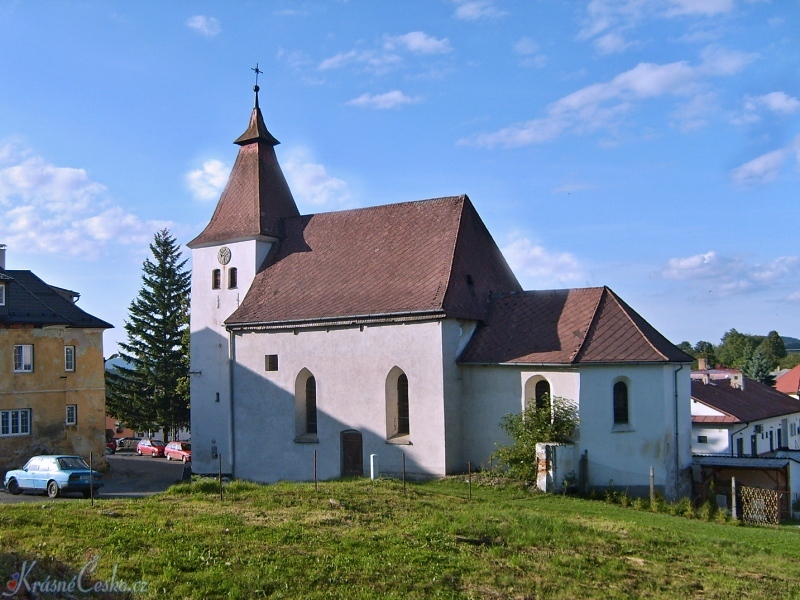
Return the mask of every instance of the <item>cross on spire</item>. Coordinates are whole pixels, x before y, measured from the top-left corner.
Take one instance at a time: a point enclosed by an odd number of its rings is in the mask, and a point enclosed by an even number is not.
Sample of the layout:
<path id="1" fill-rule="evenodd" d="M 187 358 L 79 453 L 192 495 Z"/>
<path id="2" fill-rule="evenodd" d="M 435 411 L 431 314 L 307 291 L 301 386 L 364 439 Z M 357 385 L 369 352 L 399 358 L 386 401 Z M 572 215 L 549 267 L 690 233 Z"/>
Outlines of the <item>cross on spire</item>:
<path id="1" fill-rule="evenodd" d="M 258 88 L 258 75 L 264 72 L 259 69 L 259 68 L 257 63 L 255 68 L 251 68 L 251 70 L 255 72 L 255 87 Z"/>

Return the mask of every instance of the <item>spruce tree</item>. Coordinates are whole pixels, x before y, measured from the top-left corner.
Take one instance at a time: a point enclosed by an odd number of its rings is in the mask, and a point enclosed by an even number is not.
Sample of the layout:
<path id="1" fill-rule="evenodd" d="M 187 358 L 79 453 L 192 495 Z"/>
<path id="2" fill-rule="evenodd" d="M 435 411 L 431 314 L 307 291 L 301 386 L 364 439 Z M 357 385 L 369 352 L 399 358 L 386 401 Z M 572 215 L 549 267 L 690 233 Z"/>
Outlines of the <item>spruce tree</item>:
<path id="1" fill-rule="evenodd" d="M 156 233 L 150 248 L 153 258 L 145 259 L 142 270 L 142 286 L 136 298 L 131 302 L 125 326 L 128 341 L 119 344 L 124 364 L 107 374 L 107 409 L 111 415 L 139 431 L 163 428 L 167 437 L 172 437 L 177 430 L 189 426 L 189 351 L 188 340 L 190 273 L 184 268 L 187 261 L 181 259 L 180 248 L 167 229 Z"/>
<path id="2" fill-rule="evenodd" d="M 750 353 L 746 361 L 742 370 L 743 374 L 747 377 L 769 386 L 773 386 L 775 383 L 774 377 L 770 374 L 771 366 L 764 356 L 760 346 Z"/>

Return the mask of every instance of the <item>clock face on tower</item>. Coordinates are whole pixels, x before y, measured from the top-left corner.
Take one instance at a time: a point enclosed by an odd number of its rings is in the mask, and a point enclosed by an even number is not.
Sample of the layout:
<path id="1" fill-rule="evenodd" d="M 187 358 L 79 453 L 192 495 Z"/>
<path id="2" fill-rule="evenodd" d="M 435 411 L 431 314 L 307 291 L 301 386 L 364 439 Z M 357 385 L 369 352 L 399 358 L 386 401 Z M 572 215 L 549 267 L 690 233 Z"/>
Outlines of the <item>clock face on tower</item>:
<path id="1" fill-rule="evenodd" d="M 220 264 L 225 265 L 229 263 L 231 259 L 231 250 L 227 247 L 222 247 L 218 252 L 218 260 Z"/>

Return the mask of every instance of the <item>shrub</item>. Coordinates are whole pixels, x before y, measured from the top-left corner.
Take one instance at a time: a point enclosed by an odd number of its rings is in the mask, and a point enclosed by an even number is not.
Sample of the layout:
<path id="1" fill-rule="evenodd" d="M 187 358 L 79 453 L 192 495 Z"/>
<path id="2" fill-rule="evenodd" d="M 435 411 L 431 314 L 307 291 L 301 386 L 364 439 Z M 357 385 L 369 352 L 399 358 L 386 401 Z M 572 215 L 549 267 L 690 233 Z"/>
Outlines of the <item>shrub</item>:
<path id="1" fill-rule="evenodd" d="M 557 396 L 545 399 L 546 408 L 537 409 L 536 402 L 531 399 L 523 412 L 519 414 L 510 413 L 504 416 L 500 425 L 513 441 L 511 445 L 498 447 L 493 456 L 497 463 L 506 468 L 510 476 L 531 482 L 535 481 L 537 477 L 536 445 L 540 443 L 570 443 L 578 424 L 578 416 L 577 405 L 572 401 Z"/>

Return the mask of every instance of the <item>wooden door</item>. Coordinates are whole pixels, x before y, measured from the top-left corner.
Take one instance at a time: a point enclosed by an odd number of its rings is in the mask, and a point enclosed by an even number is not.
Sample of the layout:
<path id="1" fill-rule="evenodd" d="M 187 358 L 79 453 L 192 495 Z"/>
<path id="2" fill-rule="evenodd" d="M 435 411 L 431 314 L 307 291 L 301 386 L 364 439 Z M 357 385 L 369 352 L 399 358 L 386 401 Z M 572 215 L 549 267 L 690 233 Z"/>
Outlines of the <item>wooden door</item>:
<path id="1" fill-rule="evenodd" d="M 341 473 L 342 477 L 352 477 L 354 476 L 363 477 L 364 473 L 363 460 L 363 449 L 362 436 L 360 432 L 353 430 L 347 430 L 341 432 L 340 436 L 341 440 Z"/>

